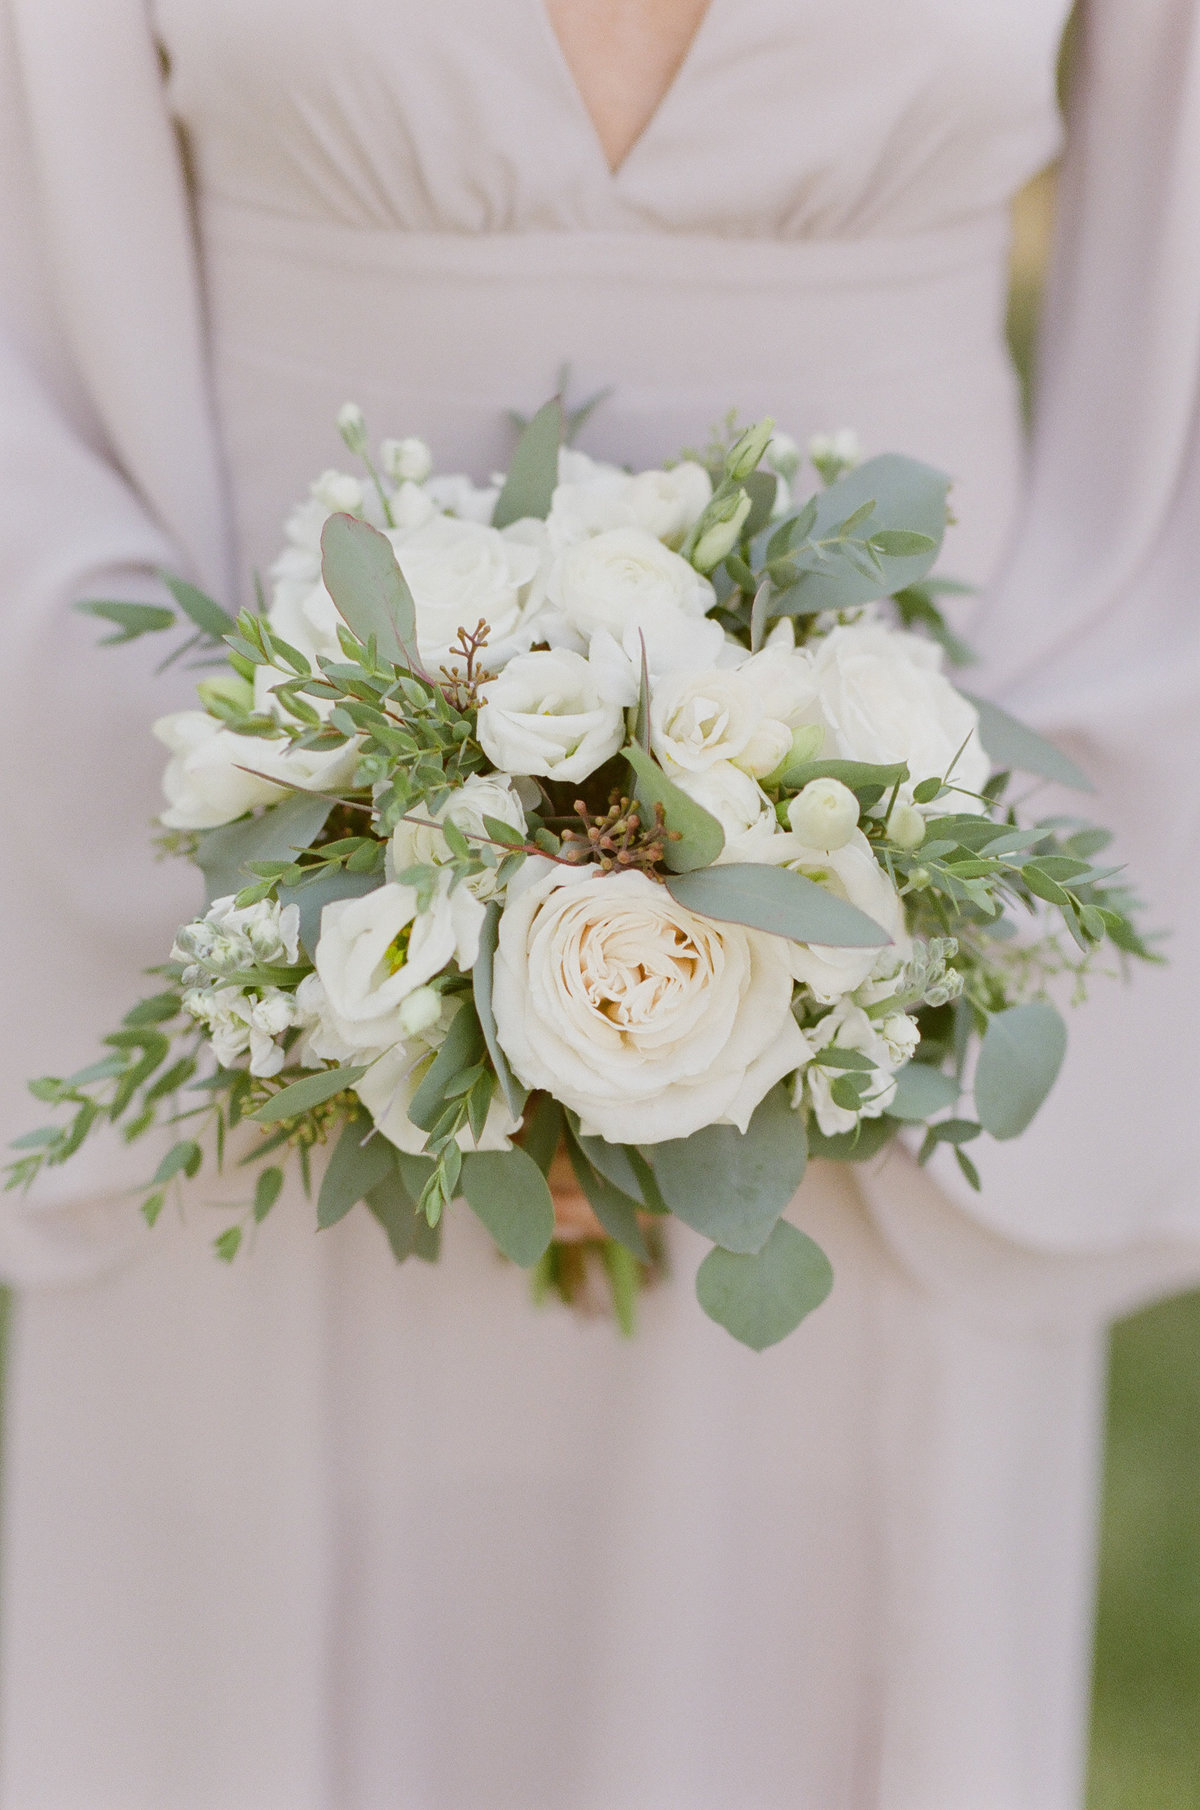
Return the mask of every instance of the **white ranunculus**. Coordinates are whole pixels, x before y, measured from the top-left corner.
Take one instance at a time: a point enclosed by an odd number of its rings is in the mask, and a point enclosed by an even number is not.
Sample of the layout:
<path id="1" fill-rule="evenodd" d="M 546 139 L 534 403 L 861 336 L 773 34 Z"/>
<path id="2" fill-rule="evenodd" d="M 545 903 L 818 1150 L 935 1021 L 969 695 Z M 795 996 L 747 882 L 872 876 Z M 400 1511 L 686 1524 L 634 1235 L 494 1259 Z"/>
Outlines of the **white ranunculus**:
<path id="1" fill-rule="evenodd" d="M 168 803 L 159 820 L 170 828 L 201 830 L 225 825 L 259 806 L 276 802 L 286 794 L 287 786 L 324 790 L 348 781 L 359 759 L 355 743 L 328 753 L 293 748 L 289 740 L 236 735 L 203 711 L 182 711 L 160 718 L 153 726 L 153 733 L 171 752 L 162 783 Z M 287 782 L 284 786 L 272 783 L 273 777 Z"/>
<path id="2" fill-rule="evenodd" d="M 401 1150 L 413 1155 L 423 1153 L 428 1134 L 412 1122 L 408 1115 L 409 1106 L 437 1050 L 422 1038 L 396 1045 L 373 1062 L 354 1088 L 382 1135 Z M 520 1119 L 510 1114 L 498 1089 L 493 1095 L 480 1139 L 476 1141 L 466 1125 L 455 1135 L 463 1152 L 509 1149 L 512 1135 L 520 1128 Z"/>
<path id="3" fill-rule="evenodd" d="M 773 806 L 753 777 L 729 762 L 720 762 L 699 773 L 681 773 L 674 775 L 674 783 L 718 820 L 724 832 L 725 842 L 719 862 L 771 861 L 769 849 L 778 831 L 778 824 Z"/>
<path id="4" fill-rule="evenodd" d="M 790 622 L 784 636 L 738 664 L 738 671 L 753 690 L 761 706 L 760 724 L 738 761 L 756 777 L 765 777 L 779 766 L 792 749 L 795 732 L 819 714 L 818 695 L 810 654 L 793 646 Z"/>
<path id="5" fill-rule="evenodd" d="M 307 1038 L 314 1054 L 342 1061 L 349 1052 L 379 1051 L 391 1047 L 408 1033 L 399 1009 L 404 999 L 455 961 L 463 971 L 470 968 L 476 959 L 484 908 L 465 887 L 440 887 L 427 910 L 419 911 L 416 890 L 391 881 L 359 898 L 335 901 L 324 907 L 314 961 L 320 992 L 306 980 L 298 991 L 302 1007 L 320 1022 Z"/>
<path id="6" fill-rule="evenodd" d="M 708 472 L 695 461 L 684 461 L 669 470 L 652 469 L 640 473 L 629 480 L 626 495 L 635 523 L 673 549 L 680 546 L 712 498 L 712 483 Z"/>
<path id="7" fill-rule="evenodd" d="M 619 750 L 624 740 L 625 726 L 622 707 L 602 696 L 589 660 L 568 650 L 549 650 L 515 656 L 495 679 L 481 687 L 482 704 L 477 719 L 477 736 L 489 759 L 500 769 L 513 775 L 539 775 L 572 782 L 583 779 Z"/>
<path id="8" fill-rule="evenodd" d="M 802 1088 L 807 1093 L 822 1133 L 829 1138 L 853 1131 L 860 1118 L 877 1118 L 888 1109 L 896 1093 L 895 1072 L 909 1060 L 919 1041 L 920 1033 L 915 1021 L 904 1014 L 896 1014 L 881 1026 L 860 1007 L 844 999 L 807 1034 L 814 1054 L 831 1047 L 858 1051 L 876 1063 L 876 1072 L 870 1076 L 870 1091 L 857 1111 L 837 1104 L 832 1097 L 832 1086 L 844 1070 L 826 1068 L 812 1061 L 797 1081 L 795 1096 L 798 1104 Z"/>
<path id="9" fill-rule="evenodd" d="M 604 697 L 623 706 L 635 706 L 640 695 L 644 653 L 646 670 L 651 683 L 664 679 L 670 674 L 737 665 L 737 648 L 727 639 L 721 625 L 711 618 L 691 618 L 670 610 L 646 629 L 629 628 L 620 642 L 607 631 L 598 631 L 589 642 L 588 656 Z"/>
<path id="10" fill-rule="evenodd" d="M 879 764 L 908 763 L 912 786 L 927 778 L 945 776 L 963 742 L 952 776 L 966 791 L 938 802 L 935 810 L 979 810 L 981 805 L 967 794 L 980 792 L 991 768 L 978 736 L 977 712 L 942 673 L 942 650 L 930 640 L 874 622 L 838 626 L 814 645 L 814 669 L 834 756 Z"/>
<path id="11" fill-rule="evenodd" d="M 620 642 L 629 628 L 649 628 L 662 615 L 677 612 L 692 618 L 702 617 L 716 600 L 712 586 L 685 560 L 641 528 L 616 526 L 568 548 L 555 563 L 548 586 L 548 598 L 569 625 L 586 643 L 597 630 L 605 629 Z"/>
<path id="12" fill-rule="evenodd" d="M 424 661 L 435 666 L 445 659 L 461 628 L 473 629 L 481 618 L 488 623 L 492 644 L 503 643 L 520 633 L 527 590 L 542 565 L 539 551 L 522 536 L 446 515 L 436 515 L 413 532 L 397 531 L 388 534 L 416 605 L 418 649 Z"/>
<path id="13" fill-rule="evenodd" d="M 710 669 L 702 672 L 676 671 L 650 686 L 650 732 L 652 749 L 667 770 L 682 769 L 696 774 L 720 762 L 738 761 L 762 722 L 762 708 L 758 695 L 739 669 Z"/>
<path id="14" fill-rule="evenodd" d="M 730 1122 L 744 1131 L 755 1108 L 775 1083 L 804 1063 L 809 1049 L 791 1013 L 792 979 L 787 945 L 780 938 L 698 916 L 676 903 L 665 889 L 640 872 L 601 877 L 595 868 L 539 870 L 532 862 L 513 888 L 501 919 L 493 982 L 493 1005 L 499 1039 L 517 1076 L 529 1087 L 546 1088 L 580 1116 L 583 1132 L 617 1142 L 650 1143 L 684 1137 L 713 1122 Z"/>
<path id="15" fill-rule="evenodd" d="M 389 874 L 398 874 L 415 865 L 443 866 L 451 858 L 445 837 L 436 826 L 448 819 L 469 836 L 489 837 L 484 818 L 488 816 L 525 833 L 525 813 L 508 780 L 501 776 L 471 775 L 435 813 L 417 805 L 410 815 L 427 819 L 429 824 L 401 821 L 392 834 L 388 854 Z M 462 882 L 480 899 L 490 898 L 496 891 L 495 868 L 490 868 Z M 489 844 L 471 844 L 475 853 Z"/>
<path id="16" fill-rule="evenodd" d="M 892 944 L 873 948 L 838 947 L 790 942 L 794 977 L 809 987 L 817 1001 L 828 1003 L 854 991 L 875 972 L 877 965 L 907 958 L 909 942 L 905 926 L 903 905 L 890 879 L 876 860 L 864 834 L 857 829 L 843 846 L 831 851 L 805 846 L 794 834 L 782 833 L 773 839 L 763 858 L 802 874 L 858 908 L 880 925 L 890 938 Z"/>

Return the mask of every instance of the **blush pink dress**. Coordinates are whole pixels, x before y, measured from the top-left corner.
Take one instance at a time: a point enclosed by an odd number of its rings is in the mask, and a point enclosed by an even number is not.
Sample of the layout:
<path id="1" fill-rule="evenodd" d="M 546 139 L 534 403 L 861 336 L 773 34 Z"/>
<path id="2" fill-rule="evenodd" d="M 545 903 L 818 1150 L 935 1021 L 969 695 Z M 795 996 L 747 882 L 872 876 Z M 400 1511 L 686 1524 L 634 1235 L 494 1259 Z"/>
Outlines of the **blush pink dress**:
<path id="1" fill-rule="evenodd" d="M 82 1061 L 193 902 L 188 875 L 154 868 L 143 848 L 158 764 L 143 725 L 175 701 L 139 652 L 95 655 L 71 598 L 154 594 L 156 564 L 183 566 L 232 595 L 273 558 L 288 505 L 340 452 L 332 417 L 353 398 L 376 433 L 424 435 L 440 467 L 488 474 L 512 445 L 506 410 L 540 404 L 566 359 L 579 395 L 612 385 L 581 440 L 596 455 L 649 464 L 696 440 L 732 406 L 794 432 L 853 425 L 868 450 L 905 449 L 956 475 L 948 569 L 988 587 L 968 626 L 988 657 L 979 680 L 1069 739 L 1182 948 L 1196 879 L 1195 808 L 1170 793 L 1196 752 L 1200 81 L 1189 0 L 1101 0 L 1082 52 L 1038 441 L 1029 465 L 1003 330 L 1010 198 L 1059 147 L 1054 71 L 1066 0 L 714 0 L 670 92 L 617 174 L 611 174 L 539 0 L 10 0 L 0 9 L 3 389 L 0 455 L 4 774 L 4 1135 L 30 1123 L 24 1075 Z M 1059 1095 L 1022 1146 L 986 1149 L 978 1201 L 897 1156 L 872 1171 L 814 1169 L 790 1211 L 833 1255 L 835 1293 L 789 1342 L 757 1358 L 703 1318 L 692 1295 L 700 1242 L 673 1226 L 670 1279 L 646 1299 L 638 1339 L 530 1302 L 466 1211 L 451 1213 L 441 1270 L 393 1263 L 365 1211 L 317 1238 L 306 1202 L 287 1197 L 231 1271 L 207 1251 L 226 1217 L 205 1203 L 147 1233 L 120 1192 L 145 1165 L 118 1146 L 4 1215 L 3 1259 L 20 1295 L 6 1423 L 0 1810 L 1080 1810 L 1105 1324 L 1117 1311 L 1200 1272 L 1194 1116 L 1196 976 L 1187 960 L 1130 991 L 1101 983 Z"/>

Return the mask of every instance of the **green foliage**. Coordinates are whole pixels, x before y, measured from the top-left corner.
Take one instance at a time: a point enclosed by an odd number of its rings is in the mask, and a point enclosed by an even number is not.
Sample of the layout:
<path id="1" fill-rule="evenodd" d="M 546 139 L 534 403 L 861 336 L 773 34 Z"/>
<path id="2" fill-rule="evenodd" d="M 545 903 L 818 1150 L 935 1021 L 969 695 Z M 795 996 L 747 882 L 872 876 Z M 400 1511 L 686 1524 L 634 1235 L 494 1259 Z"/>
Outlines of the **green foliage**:
<path id="1" fill-rule="evenodd" d="M 638 1200 L 616 1186 L 604 1173 L 593 1167 L 576 1138 L 572 1137 L 568 1144 L 569 1157 L 578 1183 L 598 1219 L 609 1235 L 641 1262 L 650 1262 L 650 1256 L 637 1219 Z"/>
<path id="2" fill-rule="evenodd" d="M 667 830 L 679 837 L 666 843 L 665 864 L 673 873 L 683 873 L 706 868 L 720 856 L 724 846 L 724 833 L 718 821 L 672 782 L 652 758 L 638 743 L 634 741 L 622 751 L 633 772 L 633 795 L 652 819 L 655 805 L 662 805 Z"/>
<path id="3" fill-rule="evenodd" d="M 78 611 L 112 623 L 116 626 L 117 632 L 104 638 L 100 645 L 120 645 L 138 638 L 143 634 L 163 631 L 174 626 L 176 621 L 175 613 L 167 607 L 136 603 L 104 600 L 87 600 L 76 603 L 75 607 Z"/>
<path id="4" fill-rule="evenodd" d="M 493 513 L 493 525 L 501 529 L 522 518 L 544 519 L 549 513 L 553 491 L 558 481 L 558 452 L 563 439 L 564 425 L 562 400 L 556 396 L 542 406 L 521 433 L 511 461 L 508 473 Z"/>
<path id="5" fill-rule="evenodd" d="M 896 1093 L 888 1106 L 888 1113 L 891 1118 L 909 1122 L 920 1122 L 955 1104 L 960 1092 L 958 1081 L 927 1063 L 910 1061 L 896 1074 Z"/>
<path id="6" fill-rule="evenodd" d="M 331 801 L 296 793 L 258 815 L 198 835 L 196 859 L 205 876 L 208 901 L 238 893 L 250 875 L 249 863 L 289 859 L 315 842 L 332 810 Z"/>
<path id="7" fill-rule="evenodd" d="M 677 902 L 704 916 L 745 925 L 803 942 L 840 947 L 884 947 L 892 940 L 878 924 L 859 909 L 808 878 L 786 868 L 754 863 L 729 863 L 671 876 L 665 885 Z"/>
<path id="8" fill-rule="evenodd" d="M 658 1143 L 646 1149 L 657 1183 L 667 1207 L 687 1224 L 730 1251 L 744 1253 L 759 1251 L 802 1181 L 808 1159 L 803 1118 L 791 1106 L 783 1085 L 775 1087 L 757 1108 L 744 1135 L 731 1125 L 711 1125 L 683 1139 Z"/>
<path id="9" fill-rule="evenodd" d="M 983 1127 L 995 1138 L 1008 1140 L 1024 1131 L 1038 1111 L 1057 1078 L 1066 1051 L 1067 1033 L 1063 1018 L 1048 1001 L 1030 1001 L 992 1016 L 983 1038 L 974 1081 L 975 1104 Z"/>
<path id="10" fill-rule="evenodd" d="M 462 1166 L 462 1191 L 470 1206 L 485 1225 L 502 1253 L 524 1269 L 534 1266 L 549 1244 L 554 1231 L 554 1209 L 549 1187 L 540 1168 L 524 1150 L 516 1147 L 508 1151 L 474 1153 L 465 1157 Z"/>
<path id="11" fill-rule="evenodd" d="M 980 739 L 986 752 L 998 767 L 1015 769 L 1079 791 L 1089 792 L 1094 790 L 1092 782 L 1061 750 L 992 702 L 969 693 L 963 693 L 978 711 Z"/>
<path id="12" fill-rule="evenodd" d="M 812 1239 L 785 1220 L 778 1221 L 763 1247 L 755 1253 L 737 1254 L 717 1247 L 703 1260 L 696 1278 L 696 1295 L 705 1313 L 751 1349 L 759 1352 L 783 1340 L 829 1295 L 834 1276 L 828 1259 Z"/>
<path id="13" fill-rule="evenodd" d="M 494 959 L 498 938 L 500 911 L 497 902 L 491 901 L 486 908 L 477 957 L 472 972 L 473 995 L 475 1008 L 488 1054 L 510 1113 L 516 1118 L 523 1111 L 528 1092 L 515 1078 L 499 1042 L 492 1007 L 492 982 Z"/>
<path id="14" fill-rule="evenodd" d="M 338 1222 L 393 1173 L 392 1148 L 376 1129 L 366 1111 L 358 1110 L 346 1123 L 325 1171 L 317 1200 L 317 1225 L 324 1230 Z"/>
<path id="15" fill-rule="evenodd" d="M 367 523 L 348 514 L 334 514 L 326 522 L 321 536 L 323 581 L 339 613 L 363 647 L 375 646 L 380 657 L 398 667 L 409 667 L 416 640 L 416 616 L 413 598 L 388 538 Z"/>
<path id="16" fill-rule="evenodd" d="M 366 1066 L 345 1065 L 332 1069 L 317 1072 L 282 1087 L 249 1116 L 257 1122 L 265 1124 L 295 1119 L 349 1089 L 366 1073 Z"/>

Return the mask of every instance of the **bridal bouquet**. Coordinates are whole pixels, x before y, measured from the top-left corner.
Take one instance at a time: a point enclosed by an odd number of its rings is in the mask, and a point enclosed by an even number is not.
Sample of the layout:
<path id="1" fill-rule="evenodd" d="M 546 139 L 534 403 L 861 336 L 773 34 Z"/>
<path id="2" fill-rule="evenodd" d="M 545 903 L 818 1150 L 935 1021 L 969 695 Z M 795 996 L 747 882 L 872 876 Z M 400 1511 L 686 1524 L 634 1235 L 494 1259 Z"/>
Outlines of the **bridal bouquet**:
<path id="1" fill-rule="evenodd" d="M 167 749 L 165 847 L 202 870 L 209 904 L 179 931 L 155 993 L 132 1009 L 97 1063 L 30 1087 L 70 1118 L 20 1139 L 9 1185 L 26 1186 L 107 1123 L 133 1141 L 166 1124 L 176 1131 L 141 1200 L 148 1222 L 207 1163 L 257 1167 L 242 1213 L 215 1241 L 226 1260 L 273 1208 L 294 1157 L 327 1228 L 365 1201 L 399 1258 L 434 1255 L 445 1209 L 464 1198 L 505 1256 L 569 1295 L 579 1282 L 580 1249 L 557 1237 L 552 1173 L 590 1203 L 592 1239 L 624 1324 L 671 1213 L 712 1241 L 696 1277 L 701 1307 L 758 1350 L 786 1336 L 831 1287 L 821 1250 L 783 1215 L 813 1156 L 858 1162 L 915 1128 L 922 1160 L 944 1143 L 975 1187 L 971 1142 L 1020 1135 L 1057 1077 L 1067 1034 L 1049 993 L 1057 976 L 1081 977 L 1103 946 L 1148 959 L 1117 869 L 1094 864 L 1108 837 L 1072 817 L 1026 822 L 1008 798 L 1012 772 L 1086 786 L 1064 756 L 997 709 L 956 689 L 942 668 L 964 657 L 936 602 L 954 584 L 929 578 L 947 523 L 945 476 L 899 455 L 859 462 L 843 435 L 810 449 L 823 486 L 799 507 L 791 494 L 800 454 L 767 420 L 664 469 L 631 473 L 565 448 L 558 400 L 524 426 L 508 474 L 489 488 L 437 474 L 421 441 L 386 441 L 373 457 L 360 411 L 346 407 L 339 427 L 364 476 L 327 471 L 292 516 L 269 601 L 236 617 L 183 581 L 167 582 L 192 631 L 184 649 L 207 664 L 196 705 L 154 725 Z M 115 625 L 117 641 L 177 624 L 172 608 L 103 601 L 79 606 Z"/>

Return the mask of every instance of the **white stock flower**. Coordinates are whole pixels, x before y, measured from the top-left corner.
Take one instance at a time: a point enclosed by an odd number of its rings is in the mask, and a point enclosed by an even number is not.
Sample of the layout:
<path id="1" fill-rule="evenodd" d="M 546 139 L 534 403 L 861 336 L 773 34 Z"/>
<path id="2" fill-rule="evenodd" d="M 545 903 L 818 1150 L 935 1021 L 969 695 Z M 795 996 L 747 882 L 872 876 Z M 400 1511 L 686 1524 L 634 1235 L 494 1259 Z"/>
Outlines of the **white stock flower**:
<path id="1" fill-rule="evenodd" d="M 499 820 L 524 834 L 526 825 L 524 811 L 508 780 L 502 775 L 471 775 L 435 813 L 417 805 L 410 815 L 428 819 L 428 824 L 401 821 L 395 828 L 388 846 L 389 874 L 400 874 L 410 867 L 420 865 L 443 866 L 451 857 L 444 835 L 436 826 L 449 819 L 469 836 L 489 837 L 484 817 Z M 487 869 L 461 882 L 479 898 L 488 899 L 497 891 L 495 869 Z M 472 844 L 475 853 L 480 845 Z"/>
<path id="2" fill-rule="evenodd" d="M 561 869 L 539 874 L 531 862 L 529 882 L 519 875 L 501 918 L 492 989 L 498 1037 L 517 1076 L 529 1087 L 546 1088 L 580 1116 L 583 1132 L 620 1142 L 651 1143 L 682 1137 L 714 1122 L 730 1122 L 745 1130 L 752 1112 L 773 1085 L 804 1062 L 808 1047 L 791 1013 L 792 980 L 787 947 L 779 938 L 698 916 L 675 902 L 665 889 L 640 872 L 601 877 L 594 869 Z"/>
<path id="3" fill-rule="evenodd" d="M 676 785 L 717 819 L 724 831 L 725 841 L 719 862 L 771 861 L 770 847 L 778 831 L 774 807 L 754 778 L 730 762 L 720 762 L 699 773 L 680 773 L 673 776 Z"/>
<path id="4" fill-rule="evenodd" d="M 809 782 L 787 805 L 789 827 L 801 842 L 813 848 L 829 851 L 843 847 L 858 827 L 859 805 L 855 794 L 837 779 L 819 778 Z"/>
<path id="5" fill-rule="evenodd" d="M 194 987 L 183 996 L 186 1009 L 207 1029 L 215 1057 L 223 1069 L 238 1066 L 242 1057 L 249 1053 L 249 1072 L 256 1077 L 272 1077 L 281 1070 L 287 1057 L 278 1039 L 301 1019 L 294 995 L 270 986 L 255 993 L 234 984 L 207 989 Z"/>
<path id="6" fill-rule="evenodd" d="M 856 829 L 843 846 L 831 851 L 806 846 L 793 834 L 784 832 L 774 838 L 762 857 L 803 875 L 854 906 L 878 923 L 892 941 L 889 946 L 860 948 L 789 942 L 794 978 L 808 986 L 816 999 L 826 1004 L 854 991 L 875 972 L 877 965 L 907 958 L 908 943 L 903 905 L 890 879 L 876 860 L 864 834 Z"/>
<path id="7" fill-rule="evenodd" d="M 381 1051 L 402 1040 L 407 1033 L 400 1009 L 405 999 L 444 970 L 453 959 L 465 971 L 474 964 L 485 909 L 466 888 L 440 886 L 427 910 L 419 912 L 416 890 L 391 881 L 359 898 L 335 901 L 324 907 L 314 961 L 319 989 L 306 980 L 298 991 L 301 1004 L 315 1022 L 306 1039 L 314 1055 L 342 1061 L 351 1052 Z"/>
<path id="8" fill-rule="evenodd" d="M 697 774 L 720 762 L 738 761 L 759 729 L 763 710 L 758 696 L 739 668 L 701 671 L 676 671 L 650 686 L 650 737 L 653 750 L 668 771 L 680 768 Z"/>
<path id="9" fill-rule="evenodd" d="M 900 1013 L 879 1025 L 860 1007 L 845 999 L 806 1034 L 815 1055 L 830 1047 L 858 1051 L 877 1064 L 869 1079 L 868 1093 L 856 1110 L 840 1105 L 832 1099 L 832 1087 L 845 1070 L 823 1067 L 816 1059 L 797 1080 L 794 1097 L 798 1105 L 802 1091 L 806 1091 L 822 1133 L 829 1138 L 853 1131 L 860 1118 L 877 1118 L 888 1109 L 896 1093 L 895 1072 L 908 1061 L 920 1040 L 916 1021 Z"/>
<path id="10" fill-rule="evenodd" d="M 353 774 L 358 758 L 356 743 L 325 753 L 293 748 L 289 740 L 237 735 L 203 711 L 182 711 L 160 718 L 153 726 L 153 734 L 171 753 L 161 784 L 168 803 L 159 820 L 169 828 L 203 830 L 226 824 L 261 805 L 273 803 L 286 796 L 288 786 L 322 790 L 345 783 Z"/>
<path id="11" fill-rule="evenodd" d="M 665 614 L 678 613 L 690 618 L 701 618 L 716 600 L 712 586 L 685 560 L 640 527 L 614 527 L 571 546 L 557 559 L 549 579 L 548 598 L 571 628 L 585 641 L 602 628 L 620 642 L 629 628 L 649 628 Z"/>
<path id="12" fill-rule="evenodd" d="M 299 959 L 300 913 L 297 905 L 280 906 L 275 900 L 262 900 L 248 907 L 236 908 L 233 894 L 214 899 L 203 918 L 181 927 L 172 950 L 172 960 L 197 961 L 228 971 L 262 965 L 294 965 Z"/>
<path id="13" fill-rule="evenodd" d="M 942 673 L 942 650 L 930 640 L 876 623 L 867 622 L 838 626 L 814 645 L 814 670 L 833 755 L 876 764 L 908 763 L 911 786 L 931 777 L 944 777 L 961 746 L 952 777 L 967 790 L 937 802 L 936 810 L 981 810 L 979 802 L 967 795 L 981 791 L 991 769 L 978 735 L 977 712 Z"/>
<path id="14" fill-rule="evenodd" d="M 602 696 L 590 661 L 575 653 L 560 649 L 517 655 L 496 677 L 481 688 L 482 703 L 477 720 L 478 739 L 488 757 L 499 769 L 514 775 L 539 775 L 572 782 L 585 778 L 620 749 L 626 733 L 622 706 Z"/>

